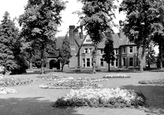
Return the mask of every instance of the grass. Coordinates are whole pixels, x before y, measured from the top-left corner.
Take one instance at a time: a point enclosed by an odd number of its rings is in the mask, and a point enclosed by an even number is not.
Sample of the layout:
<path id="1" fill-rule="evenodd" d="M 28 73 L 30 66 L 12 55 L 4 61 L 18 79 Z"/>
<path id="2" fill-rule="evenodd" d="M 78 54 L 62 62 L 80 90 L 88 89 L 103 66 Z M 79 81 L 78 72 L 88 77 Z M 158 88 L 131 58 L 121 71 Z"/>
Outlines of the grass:
<path id="1" fill-rule="evenodd" d="M 40 74 L 33 74 L 15 75 L 11 76 L 14 77 L 30 78 L 34 80 L 33 84 L 32 84 L 25 86 L 15 86 L 14 89 L 16 89 L 18 93 L 16 94 L 4 95 L 0 95 L 0 115 L 38 115 L 91 115 L 110 115 L 123 115 L 147 115 L 152 113 L 159 114 L 164 114 L 164 97 L 163 99 L 164 91 L 164 86 L 146 85 L 142 85 L 138 84 L 138 81 L 145 80 L 162 79 L 164 75 L 164 73 L 162 72 L 145 72 L 141 73 L 122 73 L 128 75 L 132 77 L 128 79 L 111 79 L 107 81 L 101 82 L 99 83 L 101 84 L 105 87 L 113 88 L 118 87 L 120 87 L 128 89 L 134 89 L 138 91 L 140 91 L 146 96 L 148 103 L 150 106 L 148 108 L 144 109 L 127 108 L 123 109 L 117 109 L 95 108 L 75 108 L 61 109 L 53 108 L 52 106 L 55 101 L 60 97 L 68 93 L 69 93 L 70 89 L 40 89 L 38 85 L 51 82 L 55 82 L 53 81 L 35 81 L 36 77 Z M 58 72 L 60 73 L 54 73 L 61 76 L 65 76 L 77 78 L 82 78 L 86 77 L 95 78 L 100 78 L 108 74 L 114 74 L 116 73 L 111 73 L 97 72 L 96 74 L 84 73 L 79 74 L 75 73 L 64 73 Z"/>

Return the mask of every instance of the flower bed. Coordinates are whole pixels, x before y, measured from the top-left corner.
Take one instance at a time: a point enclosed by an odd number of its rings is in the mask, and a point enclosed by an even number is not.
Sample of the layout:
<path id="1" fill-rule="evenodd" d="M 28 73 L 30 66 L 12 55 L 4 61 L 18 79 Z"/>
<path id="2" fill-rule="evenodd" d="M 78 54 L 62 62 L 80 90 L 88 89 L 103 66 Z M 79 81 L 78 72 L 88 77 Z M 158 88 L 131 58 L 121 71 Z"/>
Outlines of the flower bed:
<path id="1" fill-rule="evenodd" d="M 156 80 L 145 80 L 137 82 L 140 84 L 160 84 L 160 85 L 164 84 L 164 79 L 158 79 Z"/>
<path id="2" fill-rule="evenodd" d="M 6 87 L 9 86 L 14 86 L 21 85 L 25 85 L 29 84 L 33 82 L 34 81 L 28 78 L 24 79 L 26 78 L 17 78 L 11 77 L 7 77 L 0 80 L 0 86 Z"/>
<path id="3" fill-rule="evenodd" d="M 0 94 L 14 94 L 18 92 L 14 89 L 4 87 L 0 87 Z"/>
<path id="4" fill-rule="evenodd" d="M 49 81 L 62 80 L 69 80 L 73 79 L 73 77 L 59 76 L 51 74 L 47 75 L 45 75 L 37 76 L 37 80 L 44 80 Z"/>
<path id="5" fill-rule="evenodd" d="M 93 82 L 99 82 L 108 81 L 108 79 L 102 78 L 92 78 L 87 77 L 83 78 L 77 78 L 76 80 L 86 81 Z"/>
<path id="6" fill-rule="evenodd" d="M 88 88 L 99 88 L 103 86 L 99 84 L 90 83 L 92 82 L 85 80 L 68 80 L 66 81 L 60 81 L 56 83 L 53 83 L 43 84 L 38 87 L 45 89 L 49 88 L 50 89 L 73 89 Z"/>
<path id="7" fill-rule="evenodd" d="M 109 74 L 111 75 L 106 75 L 102 77 L 104 78 L 130 78 L 130 76 L 122 74 Z"/>
<path id="8" fill-rule="evenodd" d="M 136 93 L 135 91 L 117 88 L 115 89 L 103 88 L 105 89 L 87 89 L 71 90 L 69 94 L 60 98 L 58 98 L 54 105 L 54 107 L 79 107 L 83 106 L 98 107 L 107 107 L 111 108 L 116 107 L 114 108 L 120 107 L 118 108 L 127 107 L 135 107 L 142 106 L 146 105 L 146 100 L 142 93 Z"/>

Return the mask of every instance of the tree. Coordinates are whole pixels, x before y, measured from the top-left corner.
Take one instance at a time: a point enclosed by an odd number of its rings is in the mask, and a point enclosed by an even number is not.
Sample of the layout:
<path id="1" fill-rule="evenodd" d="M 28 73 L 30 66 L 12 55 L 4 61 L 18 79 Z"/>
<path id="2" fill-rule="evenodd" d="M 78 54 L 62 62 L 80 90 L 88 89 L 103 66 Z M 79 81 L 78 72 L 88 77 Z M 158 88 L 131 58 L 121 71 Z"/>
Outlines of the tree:
<path id="1" fill-rule="evenodd" d="M 73 56 L 71 56 L 71 52 L 70 43 L 68 38 L 66 34 L 65 40 L 64 38 L 63 42 L 62 47 L 59 51 L 59 58 L 61 65 L 61 71 L 63 71 L 64 65 L 69 63 L 69 59 Z"/>
<path id="2" fill-rule="evenodd" d="M 114 55 L 116 54 L 114 54 L 113 41 L 111 39 L 107 38 L 105 43 L 104 52 L 103 56 L 102 56 L 105 62 L 106 61 L 108 64 L 108 71 L 110 71 L 110 65 L 115 59 Z"/>
<path id="3" fill-rule="evenodd" d="M 146 56 L 146 61 L 149 69 L 150 69 L 150 65 L 155 63 L 156 60 L 155 57 L 156 59 L 155 54 L 155 50 L 153 49 L 153 45 L 151 43 L 148 47 L 148 48 Z"/>
<path id="4" fill-rule="evenodd" d="M 164 51 L 164 1 L 162 0 L 156 0 L 156 4 L 153 5 L 151 15 L 153 15 L 153 17 L 155 20 L 153 24 L 152 25 L 152 32 L 151 37 L 152 37 L 154 42 L 159 46 L 159 57 L 158 55 L 159 68 L 162 68 L 163 66 L 162 61 L 163 63 L 164 54 L 163 49 Z"/>
<path id="5" fill-rule="evenodd" d="M 36 48 L 41 52 L 41 72 L 43 75 L 44 71 L 44 61 L 46 58 L 46 50 L 48 42 L 55 39 L 55 37 L 54 37 L 57 31 L 57 27 L 60 25 L 61 21 L 61 19 L 60 12 L 65 9 L 65 2 L 64 2 L 60 0 L 28 0 L 28 3 L 25 9 L 25 10 L 24 14 L 20 16 L 19 21 L 19 22 L 22 27 L 21 36 L 23 36 L 25 40 L 25 41 L 30 42 L 36 43 L 40 46 Z"/>
<path id="6" fill-rule="evenodd" d="M 156 21 L 158 18 L 158 14 L 160 14 L 155 11 L 158 9 L 155 9 L 154 5 L 158 4 L 156 2 L 160 0 L 123 0 L 120 7 L 120 11 L 122 11 L 126 12 L 127 17 L 124 23 L 124 27 L 123 30 L 126 36 L 129 38 L 130 42 L 134 42 L 137 46 L 138 57 L 140 62 L 140 71 L 143 71 L 143 67 L 146 50 L 146 49 L 148 45 L 151 41 L 151 34 L 152 34 L 154 30 L 153 29 L 153 24 L 154 26 Z"/>
<path id="7" fill-rule="evenodd" d="M 108 30 L 112 31 L 111 27 L 111 23 L 113 18 L 114 13 L 113 15 L 112 10 L 116 7 L 113 4 L 114 0 L 78 0 L 81 1 L 83 3 L 82 14 L 83 12 L 84 16 L 79 18 L 83 19 L 81 21 L 81 26 L 84 26 L 86 30 L 94 44 L 94 49 L 92 54 L 93 72 L 94 73 L 96 73 L 96 61 L 97 47 L 99 43 L 100 43 L 104 36 L 103 37 L 103 33 L 107 31 Z"/>
<path id="8" fill-rule="evenodd" d="M 15 26 L 14 22 L 11 20 L 8 12 L 5 12 L 4 17 L 3 15 L 3 20 L 1 21 L 0 28 L 0 65 L 4 67 L 4 73 L 6 73 L 6 71 L 10 71 L 13 70 L 18 67 L 18 66 L 15 59 L 14 55 L 15 55 L 13 51 L 14 51 L 14 46 L 16 42 L 16 41 L 18 38 L 18 30 Z"/>

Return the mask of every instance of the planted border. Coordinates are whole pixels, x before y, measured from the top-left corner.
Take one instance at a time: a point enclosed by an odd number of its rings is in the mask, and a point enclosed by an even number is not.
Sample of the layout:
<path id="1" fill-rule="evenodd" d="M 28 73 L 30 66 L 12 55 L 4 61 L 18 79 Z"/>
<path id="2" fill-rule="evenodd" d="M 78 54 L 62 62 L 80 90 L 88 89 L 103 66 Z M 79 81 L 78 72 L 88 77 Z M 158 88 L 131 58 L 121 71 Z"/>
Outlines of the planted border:
<path id="1" fill-rule="evenodd" d="M 54 107 L 60 108 L 61 107 L 80 107 L 84 106 L 95 107 L 100 107 L 117 108 L 130 107 L 134 107 L 145 106 L 146 104 L 146 100 L 145 96 L 141 93 L 136 93 L 135 91 L 131 90 L 122 89 L 118 88 L 114 89 L 105 88 L 103 89 L 87 89 L 71 90 L 70 93 L 65 96 L 62 97 L 57 99 L 58 100 L 54 103 Z"/>
<path id="2" fill-rule="evenodd" d="M 164 79 L 157 79 L 155 80 L 144 80 L 137 82 L 140 84 L 157 84 L 164 85 Z"/>
<path id="3" fill-rule="evenodd" d="M 104 78 L 130 78 L 130 76 L 129 75 L 119 74 L 112 74 L 110 75 L 106 75 L 102 77 Z"/>
<path id="4" fill-rule="evenodd" d="M 4 76 L 4 78 L 0 80 L 0 86 L 4 87 L 13 86 L 23 85 L 27 85 L 33 82 L 33 80 L 28 78 L 17 78 L 11 77 L 7 77 L 5 78 Z"/>

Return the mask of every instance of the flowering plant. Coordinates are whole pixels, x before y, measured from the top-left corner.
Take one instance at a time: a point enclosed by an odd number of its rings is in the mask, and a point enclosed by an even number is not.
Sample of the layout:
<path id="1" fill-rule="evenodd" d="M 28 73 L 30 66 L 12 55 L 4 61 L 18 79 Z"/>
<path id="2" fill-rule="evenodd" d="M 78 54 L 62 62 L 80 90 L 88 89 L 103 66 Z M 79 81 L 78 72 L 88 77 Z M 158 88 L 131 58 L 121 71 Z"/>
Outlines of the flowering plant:
<path id="1" fill-rule="evenodd" d="M 9 86 L 14 86 L 21 85 L 25 85 L 29 84 L 33 82 L 34 81 L 28 78 L 24 79 L 26 78 L 21 78 L 7 77 L 2 78 L 4 79 L 0 79 L 0 86 L 6 87 Z"/>
<path id="2" fill-rule="evenodd" d="M 102 77 L 104 78 L 130 78 L 130 76 L 123 74 L 109 74 L 111 75 L 106 75 Z"/>
<path id="3" fill-rule="evenodd" d="M 14 89 L 4 87 L 0 87 L 0 94 L 13 94 L 18 92 Z"/>
<path id="4" fill-rule="evenodd" d="M 136 106 L 134 107 L 142 106 L 146 104 L 146 98 L 145 100 L 144 96 L 140 95 L 137 93 L 134 92 L 136 91 L 123 89 L 118 88 L 112 89 L 106 88 L 102 88 L 104 89 L 87 89 L 71 90 L 69 94 L 60 98 L 58 98 L 54 105 L 56 107 L 62 107 L 66 106 L 66 107 L 70 106 L 75 107 L 83 106 L 98 107 L 125 107 Z"/>
<path id="5" fill-rule="evenodd" d="M 59 76 L 53 74 L 49 74 L 47 75 L 43 75 L 37 76 L 37 79 L 35 80 L 45 80 L 49 81 L 58 80 L 69 80 L 73 79 L 73 77 Z"/>

